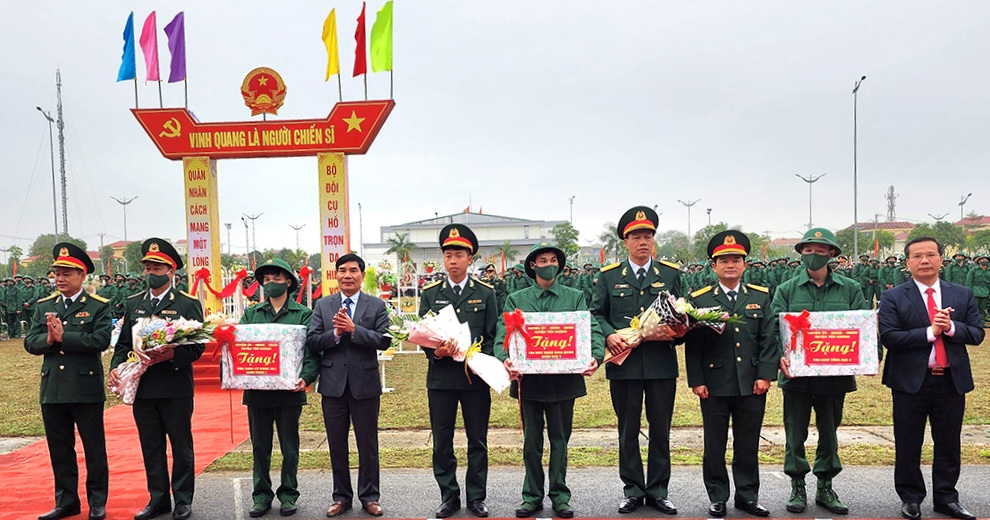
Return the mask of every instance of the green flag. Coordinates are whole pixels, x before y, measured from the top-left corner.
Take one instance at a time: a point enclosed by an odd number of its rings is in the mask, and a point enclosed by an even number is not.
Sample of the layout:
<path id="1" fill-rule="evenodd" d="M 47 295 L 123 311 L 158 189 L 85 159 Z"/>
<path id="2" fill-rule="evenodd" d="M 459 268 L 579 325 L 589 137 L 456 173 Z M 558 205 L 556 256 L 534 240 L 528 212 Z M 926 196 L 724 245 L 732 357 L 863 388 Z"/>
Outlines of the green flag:
<path id="1" fill-rule="evenodd" d="M 371 31 L 370 51 L 371 55 L 372 72 L 392 71 L 392 21 L 393 1 L 389 0 L 378 12 Z"/>

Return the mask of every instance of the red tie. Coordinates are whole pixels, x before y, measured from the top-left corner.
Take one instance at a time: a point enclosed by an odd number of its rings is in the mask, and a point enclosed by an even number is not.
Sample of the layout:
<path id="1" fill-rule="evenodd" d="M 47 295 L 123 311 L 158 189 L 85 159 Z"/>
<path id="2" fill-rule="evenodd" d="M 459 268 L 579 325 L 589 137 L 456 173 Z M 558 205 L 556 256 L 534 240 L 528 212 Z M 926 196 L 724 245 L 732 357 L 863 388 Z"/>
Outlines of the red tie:
<path id="1" fill-rule="evenodd" d="M 944 367 L 948 366 L 948 360 L 942 335 L 940 334 L 935 339 L 934 344 L 936 365 L 940 367 Z M 934 297 L 934 289 L 929 287 L 926 291 L 927 295 L 927 304 L 928 314 L 931 322 L 933 322 L 936 312 L 936 305 Z"/>

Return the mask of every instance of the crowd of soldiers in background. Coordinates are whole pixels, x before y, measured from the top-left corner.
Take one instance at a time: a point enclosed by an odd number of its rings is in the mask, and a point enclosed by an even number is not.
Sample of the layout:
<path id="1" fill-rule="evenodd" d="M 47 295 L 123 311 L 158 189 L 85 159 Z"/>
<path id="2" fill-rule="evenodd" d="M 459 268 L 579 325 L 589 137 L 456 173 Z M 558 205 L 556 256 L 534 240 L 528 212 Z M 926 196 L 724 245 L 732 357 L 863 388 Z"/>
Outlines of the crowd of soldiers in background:
<path id="1" fill-rule="evenodd" d="M 0 288 L 0 337 L 20 337 L 28 327 L 38 299 L 51 295 L 55 289 L 49 276 L 36 278 L 17 276 L 5 279 Z M 864 254 L 855 263 L 842 254 L 829 263 L 831 269 L 860 283 L 866 300 L 876 306 L 883 292 L 912 278 L 906 267 L 904 256 L 889 255 L 882 261 Z M 967 286 L 973 291 L 984 322 L 990 325 L 990 255 L 969 256 L 961 252 L 944 259 L 940 277 L 951 283 Z M 800 260 L 787 257 L 764 260 L 748 259 L 742 282 L 768 287 L 772 296 L 780 284 L 799 273 Z M 111 277 L 105 274 L 93 279 L 86 289 L 110 300 L 114 319 L 124 314 L 124 303 L 127 298 L 144 290 L 144 280 L 132 274 L 118 274 Z M 508 294 L 527 287 L 535 283 L 525 274 L 522 264 L 516 264 L 500 275 L 493 264 L 488 264 L 477 273 L 477 278 L 494 286 L 499 305 L 503 305 Z M 565 267 L 559 280 L 564 285 L 582 290 L 589 304 L 600 267 L 587 263 L 580 267 L 569 265 Z M 717 279 L 710 263 L 690 263 L 682 268 L 682 286 L 687 293 L 715 283 Z M 176 289 L 188 291 L 185 273 L 176 274 Z M 248 302 L 259 302 L 260 291 L 246 291 Z M 420 278 L 422 284 L 444 277 L 443 272 Z M 243 283 L 246 290 L 256 282 L 250 275 Z M 314 278 L 312 282 L 315 289 L 319 280 Z M 320 295 L 314 294 L 314 302 Z"/>

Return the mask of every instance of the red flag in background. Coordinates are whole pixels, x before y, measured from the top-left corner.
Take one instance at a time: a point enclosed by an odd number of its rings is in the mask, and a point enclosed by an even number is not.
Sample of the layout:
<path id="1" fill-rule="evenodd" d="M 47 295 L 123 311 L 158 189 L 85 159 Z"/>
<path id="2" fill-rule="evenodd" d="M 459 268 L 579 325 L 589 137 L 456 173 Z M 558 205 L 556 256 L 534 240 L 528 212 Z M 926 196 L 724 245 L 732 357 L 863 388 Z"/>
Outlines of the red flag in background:
<path id="1" fill-rule="evenodd" d="M 874 251 L 874 255 L 873 253 L 874 258 L 878 258 L 879 248 L 878 238 L 875 238 Z"/>
<path id="2" fill-rule="evenodd" d="M 107 275 L 111 275 L 112 274 L 111 271 L 112 270 L 111 265 L 111 259 L 109 258 L 107 259 L 106 268 L 106 273 Z"/>
<path id="3" fill-rule="evenodd" d="M 762 250 L 763 262 L 767 262 L 767 244 L 765 240 L 762 245 Z"/>
<path id="4" fill-rule="evenodd" d="M 356 47 L 355 52 L 355 59 L 353 73 L 353 77 L 363 74 L 367 74 L 366 43 L 365 16 L 365 4 L 363 1 L 361 13 L 357 19 L 357 26 L 355 34 Z"/>
<path id="5" fill-rule="evenodd" d="M 470 211 L 470 204 L 469 206 L 465 208 L 462 212 L 465 213 L 469 213 Z"/>
<path id="6" fill-rule="evenodd" d="M 404 265 L 406 263 L 408 263 L 408 258 L 407 254 L 404 254 L 403 261 Z"/>
<path id="7" fill-rule="evenodd" d="M 599 256 L 600 264 L 603 265 L 605 264 L 605 255 L 604 248 L 600 248 Z"/>
<path id="8" fill-rule="evenodd" d="M 479 207 L 479 211 L 478 212 L 479 214 L 483 214 L 483 206 L 481 207 Z"/>

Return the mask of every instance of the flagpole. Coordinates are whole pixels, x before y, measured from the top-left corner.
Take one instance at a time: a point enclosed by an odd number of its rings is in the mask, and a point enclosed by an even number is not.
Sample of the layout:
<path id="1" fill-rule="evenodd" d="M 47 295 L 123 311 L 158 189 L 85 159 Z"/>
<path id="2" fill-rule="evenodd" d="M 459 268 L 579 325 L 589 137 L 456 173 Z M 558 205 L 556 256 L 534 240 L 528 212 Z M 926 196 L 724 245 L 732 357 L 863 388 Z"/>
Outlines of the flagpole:
<path id="1" fill-rule="evenodd" d="M 135 72 L 134 81 L 134 85 L 135 105 L 135 109 L 139 108 L 138 99 L 138 89 L 137 76 Z"/>
<path id="2" fill-rule="evenodd" d="M 364 76 L 364 94 L 365 100 L 368 100 L 367 87 L 367 72 L 365 72 L 363 76 Z"/>
<path id="3" fill-rule="evenodd" d="M 394 99 L 394 87 L 393 76 L 393 72 L 394 71 L 390 70 L 390 99 Z"/>
<path id="4" fill-rule="evenodd" d="M 187 81 L 187 77 L 183 77 L 184 91 L 184 100 L 185 104 L 184 105 L 187 110 L 188 108 L 188 96 Z"/>
<path id="5" fill-rule="evenodd" d="M 341 75 L 339 71 L 336 75 L 337 75 L 338 81 L 338 98 L 341 103 L 342 101 L 342 92 L 341 79 Z"/>

